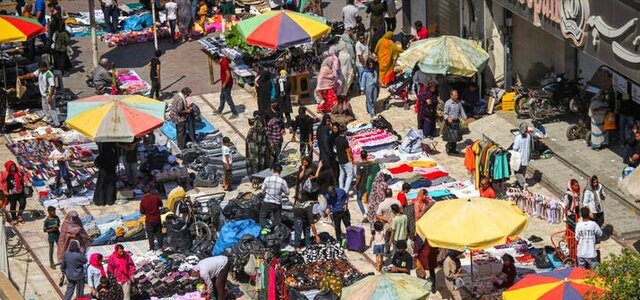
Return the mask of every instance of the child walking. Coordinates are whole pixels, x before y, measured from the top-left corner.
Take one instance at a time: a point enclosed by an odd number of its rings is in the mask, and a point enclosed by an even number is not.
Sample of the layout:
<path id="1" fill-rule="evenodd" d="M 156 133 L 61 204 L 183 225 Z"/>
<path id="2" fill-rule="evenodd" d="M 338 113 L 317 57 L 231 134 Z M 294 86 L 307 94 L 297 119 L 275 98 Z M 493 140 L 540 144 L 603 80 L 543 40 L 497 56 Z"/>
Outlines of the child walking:
<path id="1" fill-rule="evenodd" d="M 394 204 L 390 206 L 394 215 L 391 224 L 391 238 L 390 243 L 395 246 L 397 241 L 402 241 L 406 242 L 408 234 L 408 226 L 407 228 L 408 218 L 403 212 L 399 205 Z M 394 248 L 396 251 L 398 250 Z"/>
<path id="2" fill-rule="evenodd" d="M 57 244 L 60 232 L 59 230 L 60 226 L 60 220 L 56 213 L 56 208 L 52 206 L 48 206 L 47 211 L 48 215 L 44 222 L 43 230 L 48 234 L 49 254 L 50 268 L 55 269 L 53 258 L 54 248 L 54 242 L 57 247 Z"/>
<path id="3" fill-rule="evenodd" d="M 370 242 L 371 246 L 373 249 L 373 253 L 376 258 L 376 269 L 380 272 L 384 260 L 383 255 L 384 255 L 385 239 L 384 224 L 380 221 L 376 221 L 374 224 L 374 229 L 372 232 Z"/>
<path id="4" fill-rule="evenodd" d="M 232 169 L 232 160 L 231 147 L 230 149 L 231 143 L 229 137 L 224 136 L 222 140 L 223 142 L 222 150 L 224 166 L 224 177 L 223 190 L 227 191 L 231 191 Z"/>

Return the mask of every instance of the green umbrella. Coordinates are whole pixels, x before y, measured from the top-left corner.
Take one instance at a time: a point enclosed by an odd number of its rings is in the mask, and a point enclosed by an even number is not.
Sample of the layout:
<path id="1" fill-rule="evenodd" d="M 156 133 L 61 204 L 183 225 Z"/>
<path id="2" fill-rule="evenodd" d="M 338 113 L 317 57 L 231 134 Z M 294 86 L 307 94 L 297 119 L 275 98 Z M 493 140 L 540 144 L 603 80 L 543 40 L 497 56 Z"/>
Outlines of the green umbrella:
<path id="1" fill-rule="evenodd" d="M 356 282 L 352 285 L 343 289 L 341 299 L 346 300 L 417 300 L 426 299 L 430 294 L 431 286 L 431 282 L 407 274 L 399 273 L 384 273 L 366 277 Z"/>
<path id="2" fill-rule="evenodd" d="M 413 67 L 417 64 L 421 71 L 430 74 L 441 74 L 446 75 L 450 74 L 470 77 L 485 68 L 489 59 L 488 53 L 473 41 L 453 36 L 440 36 L 442 37 L 432 38 L 415 42 L 407 50 L 400 54 L 399 58 L 399 62 L 408 67 Z"/>

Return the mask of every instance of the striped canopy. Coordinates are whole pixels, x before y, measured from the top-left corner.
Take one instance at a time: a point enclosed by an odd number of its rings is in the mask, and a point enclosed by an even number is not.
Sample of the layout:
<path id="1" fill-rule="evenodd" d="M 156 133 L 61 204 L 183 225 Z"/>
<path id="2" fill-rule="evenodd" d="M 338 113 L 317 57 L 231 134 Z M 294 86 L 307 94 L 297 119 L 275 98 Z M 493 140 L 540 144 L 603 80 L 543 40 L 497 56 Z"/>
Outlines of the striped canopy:
<path id="1" fill-rule="evenodd" d="M 599 299 L 605 291 L 588 283 L 587 279 L 595 275 L 593 272 L 585 269 L 576 267 L 535 274 L 531 274 L 527 275 L 507 290 L 503 292 L 503 300 L 568 300 Z"/>
<path id="2" fill-rule="evenodd" d="M 37 20 L 31 18 L 12 16 L 0 16 L 0 44 L 3 43 L 24 42 L 32 38 L 45 32 L 46 28 L 40 24 Z"/>
<path id="3" fill-rule="evenodd" d="M 400 54 L 398 61 L 405 66 L 413 68 L 417 64 L 421 71 L 428 74 L 459 75 L 469 77 L 474 75 L 485 68 L 489 59 L 489 54 L 474 41 L 452 36 L 440 36 L 442 37 L 431 38 L 414 42 L 407 50 Z"/>
<path id="4" fill-rule="evenodd" d="M 331 28 L 320 19 L 307 14 L 299 13 L 286 10 L 281 11 L 271 11 L 242 21 L 237 24 L 238 28 L 241 33 L 247 40 L 247 44 L 267 48 L 272 50 L 289 48 L 290 47 L 312 41 L 330 32 Z"/>
<path id="5" fill-rule="evenodd" d="M 430 294 L 431 286 L 431 282 L 407 274 L 397 273 L 383 273 L 372 276 L 368 276 L 356 282 L 352 285 L 343 289 L 341 299 L 346 300 L 376 300 L 380 299 L 413 300 L 426 299 Z"/>
<path id="6" fill-rule="evenodd" d="M 68 116 L 65 124 L 96 142 L 132 142 L 135 137 L 140 137 L 163 125 L 164 119 L 165 103 L 141 96 L 113 96 L 104 95 L 85 98 L 68 103 Z"/>

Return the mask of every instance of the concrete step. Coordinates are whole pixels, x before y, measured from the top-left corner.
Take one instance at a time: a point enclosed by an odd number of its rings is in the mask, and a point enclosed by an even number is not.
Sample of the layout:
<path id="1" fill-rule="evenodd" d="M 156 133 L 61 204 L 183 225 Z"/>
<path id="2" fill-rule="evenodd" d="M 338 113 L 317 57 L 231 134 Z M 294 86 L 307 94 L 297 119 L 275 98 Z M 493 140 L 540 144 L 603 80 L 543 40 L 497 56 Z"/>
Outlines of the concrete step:
<path id="1" fill-rule="evenodd" d="M 603 151 L 597 152 L 589 150 L 583 142 L 577 141 L 567 142 L 564 133 L 564 128 L 569 125 L 556 123 L 544 125 L 550 137 L 542 140 L 554 153 L 554 158 L 531 161 L 528 169 L 529 177 L 539 177 L 540 183 L 553 192 L 557 197 L 561 197 L 565 192 L 569 178 L 575 178 L 579 181 L 581 186 L 585 185 L 591 175 L 596 174 L 605 187 L 608 197 L 604 203 L 605 211 L 605 222 L 613 227 L 613 233 L 617 238 L 626 239 L 635 239 L 640 238 L 640 224 L 635 203 L 631 204 L 622 194 L 614 183 L 621 163 L 612 158 L 612 154 Z M 474 136 L 487 136 L 503 147 L 508 147 L 513 141 L 513 135 L 508 131 L 516 127 L 521 121 L 510 115 L 501 113 L 485 117 L 470 124 L 470 129 Z"/>

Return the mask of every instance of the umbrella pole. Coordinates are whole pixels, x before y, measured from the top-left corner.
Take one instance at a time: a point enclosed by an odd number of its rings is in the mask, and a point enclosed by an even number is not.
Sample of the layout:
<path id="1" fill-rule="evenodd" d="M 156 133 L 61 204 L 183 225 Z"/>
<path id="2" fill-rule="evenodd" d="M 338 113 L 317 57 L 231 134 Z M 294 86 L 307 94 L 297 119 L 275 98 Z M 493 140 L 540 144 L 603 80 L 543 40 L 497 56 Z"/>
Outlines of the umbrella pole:
<path id="1" fill-rule="evenodd" d="M 156 13 L 155 0 L 151 0 L 152 15 L 152 19 L 153 25 L 152 27 L 154 40 L 154 44 L 155 50 L 158 50 L 157 30 L 156 21 L 157 23 L 156 17 Z"/>
<path id="2" fill-rule="evenodd" d="M 471 276 L 471 294 L 473 295 L 474 284 L 473 267 L 473 253 L 470 249 L 470 256 Z"/>

